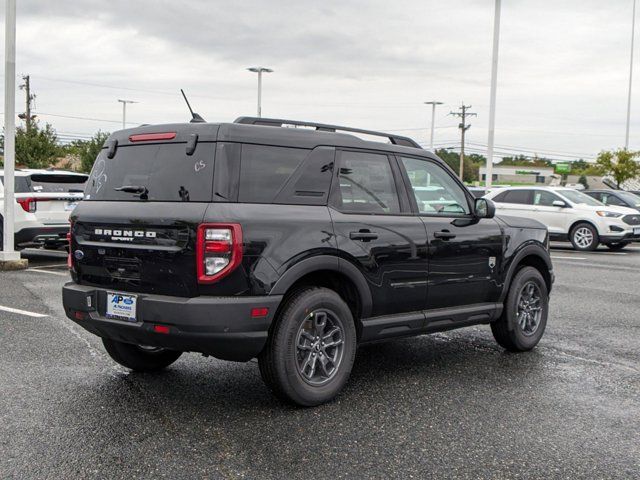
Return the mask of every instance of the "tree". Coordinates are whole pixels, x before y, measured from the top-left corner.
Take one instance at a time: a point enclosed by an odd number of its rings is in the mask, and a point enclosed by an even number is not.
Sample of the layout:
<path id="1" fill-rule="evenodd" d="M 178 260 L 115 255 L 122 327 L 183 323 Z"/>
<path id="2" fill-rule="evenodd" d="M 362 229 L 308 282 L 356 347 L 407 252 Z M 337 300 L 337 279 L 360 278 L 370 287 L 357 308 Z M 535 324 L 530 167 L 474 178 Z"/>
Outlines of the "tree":
<path id="1" fill-rule="evenodd" d="M 111 135 L 107 132 L 98 131 L 90 140 L 79 140 L 72 142 L 70 149 L 71 151 L 79 156 L 80 160 L 80 170 L 87 173 L 91 171 L 92 167 L 106 140 Z"/>
<path id="2" fill-rule="evenodd" d="M 588 183 L 587 178 L 584 174 L 580 176 L 578 180 L 578 183 L 581 184 L 587 189 L 589 188 L 589 184 Z"/>
<path id="3" fill-rule="evenodd" d="M 52 165 L 64 153 L 62 148 L 58 145 L 58 141 L 56 133 L 52 126 L 47 123 L 43 129 L 37 123 L 32 125 L 28 133 L 25 128 L 19 126 L 16 130 L 15 153 L 16 151 L 16 164 L 30 168 L 46 168 Z M 4 151 L 4 133 L 0 138 L 0 145 Z"/>
<path id="4" fill-rule="evenodd" d="M 634 152 L 624 149 L 620 149 L 615 151 L 601 151 L 597 158 L 597 163 L 603 174 L 612 176 L 615 181 L 618 188 L 626 181 L 640 175 L 640 164 L 636 161 L 636 157 L 640 156 L 640 152 Z"/>
<path id="5" fill-rule="evenodd" d="M 479 167 L 485 165 L 486 159 L 483 155 L 476 154 L 465 155 L 463 179 L 465 182 L 470 183 L 478 180 L 479 171 Z M 438 149 L 434 152 L 457 174 L 459 171 L 460 158 L 459 153 L 444 149 Z"/>

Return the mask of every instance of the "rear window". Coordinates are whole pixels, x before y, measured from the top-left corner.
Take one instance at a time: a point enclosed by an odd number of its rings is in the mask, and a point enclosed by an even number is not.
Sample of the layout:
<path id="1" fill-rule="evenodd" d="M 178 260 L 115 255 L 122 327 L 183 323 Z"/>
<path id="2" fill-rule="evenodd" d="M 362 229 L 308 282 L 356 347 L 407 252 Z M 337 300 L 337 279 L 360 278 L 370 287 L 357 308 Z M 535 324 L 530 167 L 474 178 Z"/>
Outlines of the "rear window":
<path id="1" fill-rule="evenodd" d="M 24 176 L 15 176 L 14 179 L 15 193 L 27 193 L 31 192 L 30 185 L 28 179 L 28 177 Z M 0 174 L 0 181 L 4 186 L 4 176 Z"/>
<path id="2" fill-rule="evenodd" d="M 525 204 L 532 204 L 532 190 L 507 190 L 494 197 L 493 200 L 498 203 Z"/>
<path id="3" fill-rule="evenodd" d="M 29 178 L 30 181 L 31 191 L 36 192 L 50 193 L 83 192 L 88 177 L 80 175 L 48 174 L 32 174 Z"/>
<path id="4" fill-rule="evenodd" d="M 199 142 L 193 155 L 187 155 L 185 143 L 172 143 L 139 145 L 118 147 L 114 159 L 107 158 L 107 149 L 103 149 L 96 160 L 85 189 L 85 200 L 131 201 L 139 199 L 139 194 L 114 190 L 121 187 L 143 187 L 147 189 L 148 201 L 201 202 L 209 202 L 212 198 L 214 158 L 215 143 Z"/>

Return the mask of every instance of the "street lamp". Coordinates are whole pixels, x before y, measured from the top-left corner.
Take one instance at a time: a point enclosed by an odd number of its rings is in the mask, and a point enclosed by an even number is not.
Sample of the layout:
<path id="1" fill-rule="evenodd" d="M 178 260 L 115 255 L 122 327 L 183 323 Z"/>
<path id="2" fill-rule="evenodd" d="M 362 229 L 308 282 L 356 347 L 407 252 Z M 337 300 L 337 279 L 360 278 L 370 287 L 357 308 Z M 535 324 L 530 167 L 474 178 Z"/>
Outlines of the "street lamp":
<path id="1" fill-rule="evenodd" d="M 118 102 L 121 102 L 123 107 L 122 126 L 123 129 L 127 128 L 126 127 L 126 104 L 140 103 L 136 101 L 122 99 L 118 99 Z"/>
<path id="2" fill-rule="evenodd" d="M 632 19 L 631 44 L 630 63 L 629 80 L 628 93 L 627 112 L 626 123 L 625 146 L 625 150 L 628 150 L 629 144 L 630 121 L 631 107 L 632 82 L 633 72 L 634 41 L 635 29 L 636 0 L 633 1 Z"/>
<path id="3" fill-rule="evenodd" d="M 251 67 L 246 69 L 251 72 L 258 73 L 258 86 L 257 109 L 257 115 L 260 119 L 261 115 L 261 108 L 262 86 L 262 73 L 272 73 L 273 71 L 272 69 L 263 67 Z"/>
<path id="4" fill-rule="evenodd" d="M 499 42 L 501 0 L 495 0 L 495 11 L 494 22 L 493 43 L 492 64 L 490 94 L 490 102 L 488 140 L 485 187 L 489 188 L 492 184 L 492 173 L 494 149 L 495 123 L 496 97 L 498 66 Z"/>
<path id="5" fill-rule="evenodd" d="M 428 101 L 423 104 L 432 105 L 431 127 L 430 134 L 430 148 L 433 152 L 434 147 L 434 143 L 435 113 L 436 105 L 442 105 L 443 103 L 444 102 L 436 101 Z"/>

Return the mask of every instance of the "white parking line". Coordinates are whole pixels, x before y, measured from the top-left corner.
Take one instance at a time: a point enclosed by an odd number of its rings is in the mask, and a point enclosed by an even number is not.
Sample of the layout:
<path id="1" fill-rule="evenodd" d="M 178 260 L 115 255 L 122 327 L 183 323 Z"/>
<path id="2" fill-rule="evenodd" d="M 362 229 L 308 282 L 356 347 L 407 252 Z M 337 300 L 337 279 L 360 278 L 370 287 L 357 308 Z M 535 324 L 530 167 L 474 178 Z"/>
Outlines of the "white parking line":
<path id="1" fill-rule="evenodd" d="M 4 311 L 12 313 L 16 313 L 19 314 L 36 318 L 39 318 L 48 317 L 48 315 L 28 311 L 9 307 L 1 306 L 0 304 L 0 311 Z"/>
<path id="2" fill-rule="evenodd" d="M 68 273 L 57 272 L 45 270 L 43 270 L 39 268 L 29 268 L 25 270 L 28 271 L 41 273 L 44 273 L 53 275 L 62 276 L 68 276 Z"/>
<path id="3" fill-rule="evenodd" d="M 562 259 L 581 260 L 587 260 L 587 258 L 585 257 L 567 256 L 556 256 L 552 255 L 551 258 L 554 259 Z"/>
<path id="4" fill-rule="evenodd" d="M 64 264 L 47 265 L 37 266 L 39 267 L 34 267 L 32 268 L 42 269 L 59 268 L 63 267 L 67 268 L 68 266 L 66 263 Z"/>

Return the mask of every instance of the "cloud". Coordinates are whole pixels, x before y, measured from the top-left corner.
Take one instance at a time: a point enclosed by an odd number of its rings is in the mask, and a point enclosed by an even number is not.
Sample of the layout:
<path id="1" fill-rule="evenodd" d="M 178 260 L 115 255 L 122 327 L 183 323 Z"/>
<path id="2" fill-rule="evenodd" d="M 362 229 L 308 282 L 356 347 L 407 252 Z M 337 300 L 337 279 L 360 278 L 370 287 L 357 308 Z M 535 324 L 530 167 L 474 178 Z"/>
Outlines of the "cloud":
<path id="1" fill-rule="evenodd" d="M 464 100 L 479 114 L 468 134 L 472 142 L 486 143 L 493 6 L 492 0 L 423 1 L 256 1 L 229 2 L 209 1 L 123 1 L 41 2 L 35 0 L 18 2 L 18 71 L 32 74 L 40 112 L 118 120 L 120 112 L 116 99 L 125 96 L 141 101 L 130 109 L 130 121 L 155 122 L 185 120 L 185 108 L 177 92 L 183 86 L 207 120 L 226 121 L 255 110 L 255 76 L 244 69 L 251 65 L 266 65 L 276 70 L 265 77 L 263 109 L 266 115 L 293 117 L 372 128 L 401 129 L 423 141 L 427 138 L 429 111 L 421 102 L 432 98 L 447 102 L 437 114 L 437 140 L 454 146 L 457 139 L 456 120 L 446 114 Z M 518 2 L 503 2 L 496 143 L 533 149 L 594 154 L 601 149 L 620 145 L 624 135 L 631 4 L 585 0 Z M 81 133 L 117 128 L 115 123 L 41 116 L 60 130 Z M 639 133 L 640 122 L 633 122 L 632 133 Z M 640 102 L 634 100 L 634 111 L 640 113 Z M 640 138 L 631 140 L 640 148 Z"/>

